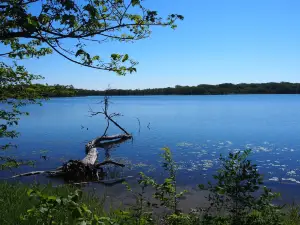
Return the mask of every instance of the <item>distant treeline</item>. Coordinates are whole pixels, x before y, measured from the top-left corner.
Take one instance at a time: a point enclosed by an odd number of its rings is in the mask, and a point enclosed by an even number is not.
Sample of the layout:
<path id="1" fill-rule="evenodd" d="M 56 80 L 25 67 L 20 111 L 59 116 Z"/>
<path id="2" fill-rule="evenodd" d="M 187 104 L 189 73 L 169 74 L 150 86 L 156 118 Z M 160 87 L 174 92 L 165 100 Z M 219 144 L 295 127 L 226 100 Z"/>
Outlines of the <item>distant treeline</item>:
<path id="1" fill-rule="evenodd" d="M 177 85 L 174 87 L 161 88 L 147 89 L 137 89 L 131 90 L 115 89 L 111 89 L 106 91 L 94 90 L 80 89 L 76 89 L 71 85 L 63 86 L 65 85 L 57 85 L 47 86 L 44 93 L 48 97 L 55 97 L 78 96 L 95 96 L 99 95 L 101 96 L 106 94 L 114 96 L 129 95 L 217 95 L 240 94 L 296 94 L 300 93 L 300 84 L 298 83 L 280 82 L 282 83 L 269 82 L 271 83 L 252 83 L 248 84 L 244 83 L 238 84 L 225 83 L 217 85 L 213 85 L 203 84 L 196 86 L 183 86 Z"/>

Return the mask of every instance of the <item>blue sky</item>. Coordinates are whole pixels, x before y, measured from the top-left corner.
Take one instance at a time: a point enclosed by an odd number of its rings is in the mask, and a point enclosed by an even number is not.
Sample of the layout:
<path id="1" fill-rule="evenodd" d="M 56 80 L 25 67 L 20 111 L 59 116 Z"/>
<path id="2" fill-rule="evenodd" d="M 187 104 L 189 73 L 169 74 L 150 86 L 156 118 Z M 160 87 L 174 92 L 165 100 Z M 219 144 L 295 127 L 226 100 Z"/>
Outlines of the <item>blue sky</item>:
<path id="1" fill-rule="evenodd" d="M 109 72 L 100 71 L 81 67 L 70 62 L 55 54 L 39 60 L 29 60 L 25 63 L 30 71 L 44 76 L 47 83 L 72 84 L 77 88 L 104 89 L 109 85 L 113 88 L 146 88 L 163 87 L 179 85 L 196 85 L 204 83 L 214 84 L 226 82 L 236 83 L 245 82 L 256 82 L 283 81 L 300 82 L 300 0 L 145 0 L 147 5 L 163 14 L 172 13 L 178 13 L 185 16 L 185 20 L 179 23 L 178 29 L 174 31 L 167 28 L 155 28 L 151 38 L 132 44 L 125 44 L 114 42 L 110 42 L 103 45 L 90 44 L 93 53 L 108 55 L 115 52 L 127 53 L 139 62 L 137 73 L 121 77 Z"/>

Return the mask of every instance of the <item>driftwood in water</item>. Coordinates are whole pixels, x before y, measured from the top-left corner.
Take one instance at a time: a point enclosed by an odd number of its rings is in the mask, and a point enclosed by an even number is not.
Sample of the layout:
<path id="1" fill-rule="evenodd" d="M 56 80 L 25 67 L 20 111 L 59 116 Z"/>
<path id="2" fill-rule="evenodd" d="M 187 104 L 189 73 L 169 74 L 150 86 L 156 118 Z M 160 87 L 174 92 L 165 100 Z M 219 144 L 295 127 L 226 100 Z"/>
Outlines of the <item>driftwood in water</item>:
<path id="1" fill-rule="evenodd" d="M 86 151 L 86 156 L 81 160 L 70 160 L 62 166 L 53 171 L 35 171 L 27 173 L 15 175 L 13 178 L 40 174 L 46 174 L 52 176 L 63 176 L 65 180 L 73 182 L 78 182 L 82 183 L 89 182 L 111 183 L 115 182 L 119 182 L 124 178 L 110 179 L 105 181 L 105 178 L 108 178 L 107 173 L 104 169 L 104 166 L 109 164 L 120 167 L 124 167 L 125 165 L 120 163 L 109 160 L 100 163 L 96 163 L 97 158 L 98 154 L 97 148 L 102 148 L 108 150 L 117 145 L 127 140 L 132 138 L 132 136 L 114 120 L 112 118 L 121 115 L 117 113 L 108 114 L 108 110 L 109 102 L 109 97 L 105 95 L 104 101 L 104 105 L 103 112 L 95 112 L 91 111 L 91 115 L 94 116 L 98 114 L 103 114 L 107 122 L 107 126 L 102 136 L 98 137 L 87 143 L 85 147 Z M 107 131 L 109 127 L 110 123 L 111 122 L 122 131 L 125 133 L 123 134 L 114 135 L 110 136 L 107 136 Z"/>
<path id="2" fill-rule="evenodd" d="M 108 165 L 112 165 L 120 167 L 125 167 L 125 165 L 111 160 L 107 160 L 100 163 L 96 163 L 98 155 L 97 147 L 106 147 L 111 146 L 122 143 L 127 140 L 131 138 L 131 135 L 123 134 L 101 137 L 96 138 L 90 142 L 86 146 L 86 151 L 87 155 L 81 160 L 70 160 L 62 166 L 57 168 L 56 170 L 46 171 L 34 171 L 26 173 L 19 174 L 12 177 L 13 178 L 35 175 L 44 174 L 51 176 L 63 176 L 66 181 L 76 182 L 83 181 L 83 183 L 94 182 L 105 183 L 120 182 L 123 178 L 112 179 L 108 180 L 104 180 L 106 173 L 103 168 L 103 166 Z"/>
<path id="3" fill-rule="evenodd" d="M 101 148 L 106 150 L 107 149 L 111 149 L 115 147 L 118 147 L 119 145 L 129 139 L 125 138 L 127 139 L 124 138 L 122 139 L 116 140 L 104 142 L 98 143 L 96 147 L 99 148 Z"/>
<path id="4" fill-rule="evenodd" d="M 125 167 L 125 165 L 120 163 L 109 160 L 100 163 L 96 163 L 96 161 L 98 156 L 98 152 L 96 148 L 100 145 L 106 144 L 121 143 L 130 138 L 131 138 L 131 135 L 123 134 L 119 134 L 121 135 L 107 136 L 99 137 L 89 142 L 86 146 L 86 152 L 87 154 L 85 158 L 80 161 L 76 160 L 71 160 L 62 166 L 62 170 L 65 174 L 65 178 L 69 181 L 103 181 L 106 175 L 107 175 L 103 168 L 103 166 L 110 164 L 110 165 L 114 165 L 120 167 Z M 106 140 L 108 142 L 102 142 Z"/>
<path id="5" fill-rule="evenodd" d="M 81 160 L 82 163 L 86 165 L 91 164 L 93 164 L 91 165 L 95 164 L 96 160 L 97 160 L 98 152 L 96 148 L 92 148 L 87 151 L 87 155 Z"/>
<path id="6" fill-rule="evenodd" d="M 119 135 L 107 136 L 102 136 L 98 137 L 91 141 L 87 144 L 86 145 L 86 152 L 90 151 L 90 149 L 92 149 L 96 147 L 105 148 L 105 146 L 108 146 L 112 144 L 118 144 L 123 142 L 128 139 L 130 139 L 133 137 L 129 134 L 117 134 Z"/>

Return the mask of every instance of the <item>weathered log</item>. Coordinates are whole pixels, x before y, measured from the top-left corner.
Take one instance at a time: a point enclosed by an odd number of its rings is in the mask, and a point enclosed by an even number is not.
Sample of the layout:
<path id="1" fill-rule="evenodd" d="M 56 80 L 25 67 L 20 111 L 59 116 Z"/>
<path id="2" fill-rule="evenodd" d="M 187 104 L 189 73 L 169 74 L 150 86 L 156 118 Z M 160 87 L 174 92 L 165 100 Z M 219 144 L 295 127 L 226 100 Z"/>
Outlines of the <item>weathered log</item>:
<path id="1" fill-rule="evenodd" d="M 94 140 L 99 141 L 108 141 L 118 139 L 128 138 L 126 139 L 132 138 L 132 135 L 128 134 L 119 134 L 117 135 L 107 136 L 103 136 L 96 139 Z"/>
<path id="2" fill-rule="evenodd" d="M 94 139 L 88 143 L 86 145 L 86 152 L 88 153 L 90 149 L 95 148 L 95 147 L 104 143 L 107 141 L 116 140 L 127 139 L 131 139 L 132 137 L 132 135 L 128 134 L 117 134 L 119 135 L 105 136 L 101 136 Z"/>
<path id="3" fill-rule="evenodd" d="M 89 164 L 94 165 L 97 159 L 98 153 L 97 149 L 95 148 L 91 148 L 87 153 L 86 157 L 80 161 L 84 164 L 87 165 Z"/>
<path id="4" fill-rule="evenodd" d="M 81 160 L 70 160 L 62 166 L 53 171 L 34 171 L 27 173 L 19 174 L 12 177 L 15 178 L 24 176 L 28 176 L 40 174 L 46 174 L 52 176 L 63 175 L 66 180 L 71 181 L 97 181 L 101 182 L 101 179 L 105 178 L 107 174 L 102 167 L 103 166 L 108 164 L 112 164 L 116 166 L 124 167 L 124 164 L 119 163 L 109 160 L 99 163 L 95 164 L 97 159 L 98 155 L 97 147 L 104 148 L 110 148 L 127 140 L 133 137 L 122 128 L 114 121 L 110 119 L 111 122 L 115 123 L 115 125 L 125 132 L 125 134 L 121 134 L 109 136 L 104 136 L 98 137 L 86 144 L 86 156 Z M 118 182 L 123 178 L 121 178 L 111 182 Z"/>
<path id="5" fill-rule="evenodd" d="M 102 142 L 98 143 L 95 147 L 105 149 L 110 149 L 114 147 L 118 147 L 119 145 L 120 144 L 128 140 L 129 139 L 123 138 L 121 139 L 119 139 L 110 141 Z"/>

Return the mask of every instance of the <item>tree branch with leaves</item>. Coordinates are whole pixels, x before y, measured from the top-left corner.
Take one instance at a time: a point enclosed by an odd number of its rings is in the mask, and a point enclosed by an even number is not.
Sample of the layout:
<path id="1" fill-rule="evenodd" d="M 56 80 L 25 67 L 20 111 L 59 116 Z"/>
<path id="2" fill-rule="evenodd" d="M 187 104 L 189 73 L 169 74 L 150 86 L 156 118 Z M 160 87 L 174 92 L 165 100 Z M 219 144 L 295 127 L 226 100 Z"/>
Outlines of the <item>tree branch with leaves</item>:
<path id="1" fill-rule="evenodd" d="M 12 58 L 36 57 L 55 52 L 70 61 L 88 67 L 103 70 L 113 71 L 120 75 L 135 72 L 137 63 L 126 54 L 122 54 L 114 53 L 110 55 L 110 60 L 106 62 L 98 55 L 92 56 L 85 48 L 88 42 L 92 41 L 100 44 L 108 40 L 126 42 L 132 42 L 147 38 L 151 35 L 151 27 L 156 26 L 168 26 L 175 29 L 177 20 L 182 20 L 183 16 L 176 14 L 172 14 L 164 18 L 160 17 L 156 11 L 145 8 L 140 0 L 85 0 L 81 1 L 69 0 L 35 0 L 31 1 L 19 0 L 11 0 L 0 3 L 0 40 L 9 50 L 4 53 L 0 53 Z M 66 41 L 72 40 L 72 45 L 70 49 L 67 48 Z M 39 11 L 33 14 L 32 11 Z"/>

